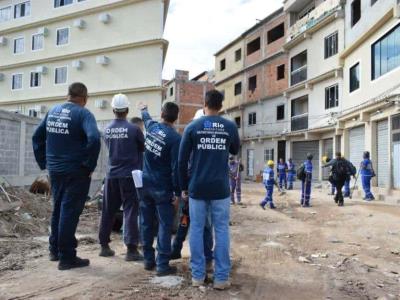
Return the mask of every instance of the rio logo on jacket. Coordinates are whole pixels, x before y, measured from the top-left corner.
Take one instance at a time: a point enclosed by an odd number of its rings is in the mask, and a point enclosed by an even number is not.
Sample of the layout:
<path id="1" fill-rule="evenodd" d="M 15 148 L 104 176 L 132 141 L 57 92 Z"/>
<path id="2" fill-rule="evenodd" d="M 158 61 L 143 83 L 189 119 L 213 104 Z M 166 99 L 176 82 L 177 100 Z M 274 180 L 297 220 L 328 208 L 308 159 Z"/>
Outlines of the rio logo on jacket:
<path id="1" fill-rule="evenodd" d="M 166 136 L 166 134 L 162 129 L 157 126 L 154 129 L 147 133 L 145 143 L 146 150 L 149 151 L 155 155 L 159 157 L 161 157 L 161 155 L 163 148 L 166 144 L 165 140 Z"/>
<path id="2" fill-rule="evenodd" d="M 199 142 L 197 145 L 197 150 L 209 150 L 224 151 L 227 149 L 228 141 L 229 134 L 225 130 L 225 125 L 217 122 L 213 122 L 206 120 L 204 123 L 203 130 L 196 132 L 199 137 Z"/>

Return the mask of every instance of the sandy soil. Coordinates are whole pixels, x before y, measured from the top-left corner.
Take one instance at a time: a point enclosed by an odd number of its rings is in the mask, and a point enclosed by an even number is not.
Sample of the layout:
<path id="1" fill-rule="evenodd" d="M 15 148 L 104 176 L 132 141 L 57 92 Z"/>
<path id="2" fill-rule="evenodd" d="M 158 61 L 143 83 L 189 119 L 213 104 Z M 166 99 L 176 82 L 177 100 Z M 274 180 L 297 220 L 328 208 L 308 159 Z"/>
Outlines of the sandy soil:
<path id="1" fill-rule="evenodd" d="M 201 290 L 190 287 L 190 277 L 188 263 L 188 248 L 184 248 L 184 258 L 172 263 L 178 266 L 179 276 L 183 278 L 182 284 L 167 289 L 151 281 L 155 273 L 144 271 L 142 265 L 137 263 L 126 263 L 123 259 L 125 250 L 119 236 L 115 235 L 112 246 L 117 252 L 117 256 L 110 259 L 98 257 L 98 247 L 96 243 L 97 211 L 85 211 L 80 227 L 80 240 L 79 255 L 92 259 L 90 268 L 63 272 L 58 271 L 55 264 L 47 260 L 47 237 L 23 238 L 0 238 L 0 299 L 247 299 L 400 299 L 400 207 L 386 205 L 381 202 L 366 203 L 358 199 L 345 202 L 345 207 L 338 208 L 324 190 L 314 190 L 312 202 L 313 207 L 306 209 L 298 207 L 299 191 L 292 191 L 283 196 L 274 195 L 278 209 L 263 211 L 257 204 L 264 196 L 263 186 L 255 184 L 246 184 L 243 189 L 245 206 L 232 206 L 232 288 L 228 291 L 218 292 L 209 287 Z M 2 263 L 10 267 L 1 270 Z"/>

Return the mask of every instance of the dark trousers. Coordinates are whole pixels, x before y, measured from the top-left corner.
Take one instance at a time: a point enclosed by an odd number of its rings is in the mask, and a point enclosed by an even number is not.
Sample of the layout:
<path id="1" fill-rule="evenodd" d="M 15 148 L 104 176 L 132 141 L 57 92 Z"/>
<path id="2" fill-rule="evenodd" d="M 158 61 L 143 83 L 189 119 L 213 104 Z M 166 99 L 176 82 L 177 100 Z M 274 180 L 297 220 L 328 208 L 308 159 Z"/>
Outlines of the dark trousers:
<path id="1" fill-rule="evenodd" d="M 104 191 L 102 213 L 99 234 L 100 245 L 105 246 L 111 242 L 110 237 L 114 221 L 115 215 L 119 210 L 122 204 L 123 209 L 124 229 L 123 228 L 125 246 L 137 246 L 139 241 L 138 218 L 138 213 L 139 205 L 135 186 L 132 177 L 127 177 L 125 178 L 106 178 L 104 187 Z"/>
<path id="2" fill-rule="evenodd" d="M 344 200 L 342 189 L 344 185 L 346 180 L 344 179 L 340 179 L 342 180 L 335 180 L 336 191 L 337 191 L 335 196 L 334 198 L 336 203 L 338 203 L 343 204 Z"/>
<path id="3" fill-rule="evenodd" d="M 231 199 L 231 203 L 235 203 L 235 193 L 236 191 L 237 202 L 240 203 L 241 201 L 241 178 L 238 178 L 237 180 L 230 178 L 230 185 Z"/>
<path id="4" fill-rule="evenodd" d="M 53 198 L 53 210 L 51 218 L 51 232 L 49 240 L 49 248 L 50 252 L 56 255 L 58 254 L 61 261 L 66 261 L 74 259 L 76 256 L 76 249 L 78 244 L 75 235 L 80 216 L 84 208 L 84 205 L 88 195 L 91 180 L 88 172 L 82 171 L 75 174 L 50 174 L 51 187 Z"/>
<path id="5" fill-rule="evenodd" d="M 164 193 L 162 193 L 148 189 L 143 189 L 141 195 L 140 208 L 141 234 L 143 245 L 144 264 L 152 264 L 156 263 L 158 271 L 162 272 L 169 268 L 169 263 L 171 252 L 171 244 L 172 230 L 174 218 L 174 208 L 172 204 L 172 195 L 168 196 Z M 154 236 L 154 219 L 158 219 L 157 251 L 157 258 L 155 258 L 155 249 L 153 248 Z"/>
<path id="6" fill-rule="evenodd" d="M 311 180 L 309 180 L 305 179 L 307 180 L 302 180 L 302 190 L 301 201 L 301 205 L 308 205 L 310 204 L 311 192 Z"/>

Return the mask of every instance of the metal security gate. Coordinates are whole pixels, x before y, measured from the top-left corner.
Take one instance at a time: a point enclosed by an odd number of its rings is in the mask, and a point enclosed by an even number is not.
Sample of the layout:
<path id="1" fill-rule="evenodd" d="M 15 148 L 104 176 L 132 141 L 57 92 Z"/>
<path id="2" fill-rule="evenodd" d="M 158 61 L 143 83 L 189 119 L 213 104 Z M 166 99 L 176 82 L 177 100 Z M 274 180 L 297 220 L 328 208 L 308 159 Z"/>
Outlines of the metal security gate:
<path id="1" fill-rule="evenodd" d="M 247 152 L 247 176 L 252 177 L 254 176 L 254 149 L 248 149 Z"/>
<path id="2" fill-rule="evenodd" d="M 388 121 L 384 120 L 377 123 L 376 141 L 377 159 L 377 178 L 379 187 L 389 187 L 390 181 L 390 177 L 389 154 L 389 150 L 388 133 L 389 135 L 388 126 Z"/>
<path id="3" fill-rule="evenodd" d="M 348 142 L 349 148 L 349 160 L 358 168 L 363 158 L 363 153 L 365 150 L 365 128 L 366 127 L 362 126 L 360 127 L 354 128 L 349 131 L 349 138 Z"/>
<path id="4" fill-rule="evenodd" d="M 323 140 L 323 151 L 322 156 L 327 156 L 327 157 L 332 159 L 334 157 L 333 148 L 333 139 L 327 139 Z M 330 172 L 329 168 L 324 168 L 323 171 L 323 180 L 327 180 L 329 177 Z"/>
<path id="5" fill-rule="evenodd" d="M 318 181 L 320 164 L 319 159 L 319 141 L 308 141 L 306 142 L 293 142 L 292 147 L 292 157 L 297 169 L 306 159 L 307 153 L 311 153 L 314 157 L 313 161 L 313 179 Z"/>
<path id="6" fill-rule="evenodd" d="M 400 189 L 400 115 L 395 115 L 397 116 L 393 116 L 392 121 L 392 137 L 391 137 L 393 145 L 392 148 L 393 151 L 392 156 L 393 181 L 393 187 L 397 189 Z"/>

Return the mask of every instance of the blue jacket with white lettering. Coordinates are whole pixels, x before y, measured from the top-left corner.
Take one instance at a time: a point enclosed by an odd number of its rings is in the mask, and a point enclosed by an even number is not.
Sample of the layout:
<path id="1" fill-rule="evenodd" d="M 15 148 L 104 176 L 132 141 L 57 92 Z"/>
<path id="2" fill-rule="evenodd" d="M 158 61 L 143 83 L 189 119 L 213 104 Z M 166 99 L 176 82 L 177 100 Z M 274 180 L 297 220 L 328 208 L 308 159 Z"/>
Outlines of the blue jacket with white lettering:
<path id="1" fill-rule="evenodd" d="M 37 128 L 32 138 L 34 154 L 39 167 L 43 170 L 47 168 L 50 173 L 61 174 L 70 174 L 78 172 L 83 169 L 89 173 L 95 170 L 100 149 L 100 134 L 98 130 L 96 121 L 93 115 L 89 110 L 71 102 L 68 102 L 63 104 L 57 105 L 50 110 Z"/>
<path id="2" fill-rule="evenodd" d="M 180 196 L 180 191 L 178 175 L 178 160 L 179 148 L 181 137 L 174 128 L 166 124 L 155 121 L 152 119 L 147 110 L 142 110 L 142 118 L 144 122 L 146 130 L 145 147 L 143 174 L 143 189 L 150 189 L 157 192 L 162 199 L 155 199 L 160 202 L 173 200 L 172 199 L 174 192 L 176 196 Z"/>
<path id="3" fill-rule="evenodd" d="M 219 116 L 205 116 L 194 121 L 185 128 L 180 148 L 179 157 L 179 174 L 181 190 L 189 190 L 189 196 L 194 199 L 205 200 L 213 200 L 224 199 L 230 196 L 229 179 L 229 168 L 228 161 L 229 153 L 235 155 L 239 152 L 240 142 L 237 127 L 233 122 Z M 189 180 L 187 169 L 192 152 L 191 169 L 191 175 Z"/>
<path id="4" fill-rule="evenodd" d="M 133 170 L 142 170 L 142 161 L 141 157 L 144 150 L 144 137 L 142 132 L 138 126 L 131 123 L 124 119 L 115 119 L 104 129 L 104 137 L 105 143 L 109 151 L 109 155 L 107 173 L 107 178 L 120 178 L 131 177 Z"/>

